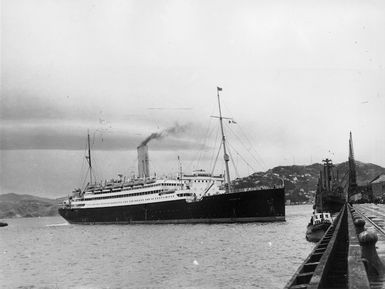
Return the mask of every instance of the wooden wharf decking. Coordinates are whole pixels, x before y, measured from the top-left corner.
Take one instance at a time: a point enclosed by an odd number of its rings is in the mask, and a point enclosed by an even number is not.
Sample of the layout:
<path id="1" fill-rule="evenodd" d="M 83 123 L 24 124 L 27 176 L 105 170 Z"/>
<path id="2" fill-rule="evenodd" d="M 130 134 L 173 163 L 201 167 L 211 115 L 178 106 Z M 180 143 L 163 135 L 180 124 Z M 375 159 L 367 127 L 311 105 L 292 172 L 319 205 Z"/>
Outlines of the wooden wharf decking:
<path id="1" fill-rule="evenodd" d="M 369 289 L 385 288 L 385 205 L 380 205 L 364 204 L 351 206 L 347 203 L 341 210 L 338 216 L 322 238 L 286 285 L 284 289 L 312 289 L 319 288 L 340 289 L 344 288 L 355 289 Z"/>

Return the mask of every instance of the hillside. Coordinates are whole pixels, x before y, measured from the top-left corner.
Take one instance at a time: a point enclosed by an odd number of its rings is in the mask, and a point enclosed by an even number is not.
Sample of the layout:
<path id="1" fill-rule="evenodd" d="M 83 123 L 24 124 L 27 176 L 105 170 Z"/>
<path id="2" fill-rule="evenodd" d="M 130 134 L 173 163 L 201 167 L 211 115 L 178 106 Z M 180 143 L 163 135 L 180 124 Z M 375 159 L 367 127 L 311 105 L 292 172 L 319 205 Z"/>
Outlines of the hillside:
<path id="1" fill-rule="evenodd" d="M 60 200 L 55 200 L 46 198 L 42 198 L 30 195 L 20 195 L 11 193 L 7 194 L 0 195 L 0 219 L 4 218 L 25 217 L 31 217 L 52 216 L 57 215 L 58 205 L 56 204 L 60 203 Z"/>
<path id="2" fill-rule="evenodd" d="M 292 202 L 313 202 L 314 197 L 320 172 L 323 168 L 323 165 L 318 163 L 307 166 L 300 166 L 296 165 L 290 166 L 279 166 L 264 172 L 257 172 L 247 177 L 238 179 L 233 182 L 236 187 L 249 187 L 251 186 L 270 187 L 274 185 L 281 185 L 283 180 L 284 180 L 286 191 L 286 199 Z M 365 185 L 379 175 L 385 173 L 385 168 L 373 164 L 360 162 L 356 161 L 357 181 L 359 185 Z M 343 179 L 343 183 L 347 183 L 348 162 L 346 162 L 335 165 L 339 173 L 340 179 Z"/>
<path id="3" fill-rule="evenodd" d="M 385 173 L 385 168 L 382 167 L 374 164 L 368 163 L 364 163 L 357 161 L 356 162 L 357 181 L 358 185 L 364 185 L 371 181 L 372 180 L 377 176 Z M 347 172 L 348 170 L 348 161 L 337 165 L 337 169 L 342 172 Z"/>

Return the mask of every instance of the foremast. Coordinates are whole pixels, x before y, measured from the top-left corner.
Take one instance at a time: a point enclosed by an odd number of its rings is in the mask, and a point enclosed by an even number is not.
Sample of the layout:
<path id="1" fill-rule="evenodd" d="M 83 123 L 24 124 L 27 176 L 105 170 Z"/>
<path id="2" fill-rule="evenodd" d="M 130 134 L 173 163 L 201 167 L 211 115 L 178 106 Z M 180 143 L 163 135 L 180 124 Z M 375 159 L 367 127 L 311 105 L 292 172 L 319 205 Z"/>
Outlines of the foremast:
<path id="1" fill-rule="evenodd" d="M 222 136 L 222 140 L 224 155 L 225 167 L 226 171 L 226 175 L 228 187 L 228 192 L 231 193 L 232 191 L 230 175 L 229 168 L 229 163 L 228 165 L 229 159 L 229 155 L 227 154 L 226 145 L 226 139 L 224 134 L 223 123 L 223 119 L 221 111 L 221 106 L 219 92 L 222 91 L 222 88 L 218 87 L 217 88 L 218 105 L 219 109 L 219 116 L 221 131 Z"/>
<path id="2" fill-rule="evenodd" d="M 88 131 L 87 137 L 88 153 L 88 155 L 86 157 L 89 167 L 90 184 L 92 184 L 92 168 L 91 155 L 90 140 L 90 136 Z"/>

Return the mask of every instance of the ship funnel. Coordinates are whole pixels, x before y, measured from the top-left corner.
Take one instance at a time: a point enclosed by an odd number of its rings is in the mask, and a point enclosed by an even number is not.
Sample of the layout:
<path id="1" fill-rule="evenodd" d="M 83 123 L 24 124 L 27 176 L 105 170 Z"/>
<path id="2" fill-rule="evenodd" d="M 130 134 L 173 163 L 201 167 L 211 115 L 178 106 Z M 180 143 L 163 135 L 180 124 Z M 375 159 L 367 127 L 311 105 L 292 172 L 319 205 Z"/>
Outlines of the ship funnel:
<path id="1" fill-rule="evenodd" d="M 138 170 L 139 178 L 148 178 L 149 176 L 149 163 L 148 150 L 148 146 L 144 144 L 137 147 L 138 159 Z"/>

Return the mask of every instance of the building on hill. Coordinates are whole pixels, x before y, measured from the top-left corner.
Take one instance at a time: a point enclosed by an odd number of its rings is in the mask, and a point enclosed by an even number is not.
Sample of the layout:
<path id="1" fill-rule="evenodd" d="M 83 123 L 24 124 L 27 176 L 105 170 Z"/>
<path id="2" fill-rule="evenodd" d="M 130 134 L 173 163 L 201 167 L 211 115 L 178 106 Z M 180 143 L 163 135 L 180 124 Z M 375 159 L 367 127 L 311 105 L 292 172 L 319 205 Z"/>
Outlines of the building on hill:
<path id="1" fill-rule="evenodd" d="M 362 197 L 362 201 L 365 202 L 373 202 L 373 194 L 372 189 L 370 185 L 358 185 L 357 187 L 357 191 L 359 191 L 361 193 Z"/>
<path id="2" fill-rule="evenodd" d="M 350 202 L 354 203 L 358 202 L 362 200 L 362 194 L 360 193 L 355 193 L 355 194 L 350 196 L 349 199 Z"/>
<path id="3" fill-rule="evenodd" d="M 385 199 L 385 174 L 383 174 L 378 176 L 370 182 L 371 187 L 373 195 L 373 200 L 376 201 L 384 201 Z"/>

